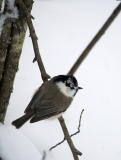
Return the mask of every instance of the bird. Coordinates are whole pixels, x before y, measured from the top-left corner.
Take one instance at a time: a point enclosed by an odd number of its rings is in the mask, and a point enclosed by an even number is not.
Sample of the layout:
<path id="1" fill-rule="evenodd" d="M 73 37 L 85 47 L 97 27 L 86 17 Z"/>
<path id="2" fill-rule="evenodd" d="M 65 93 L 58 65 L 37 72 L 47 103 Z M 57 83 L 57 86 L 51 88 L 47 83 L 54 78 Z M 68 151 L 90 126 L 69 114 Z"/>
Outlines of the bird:
<path id="1" fill-rule="evenodd" d="M 44 82 L 37 90 L 34 94 L 32 98 L 29 103 L 24 112 L 24 115 L 17 119 L 12 122 L 12 126 L 13 124 L 17 129 L 21 127 L 22 127 L 29 119 L 31 124 L 32 123 L 47 119 L 58 118 L 65 112 L 70 105 L 78 90 L 83 88 L 78 86 L 78 83 L 76 78 L 72 75 L 59 75 L 54 77 L 49 80 Z"/>

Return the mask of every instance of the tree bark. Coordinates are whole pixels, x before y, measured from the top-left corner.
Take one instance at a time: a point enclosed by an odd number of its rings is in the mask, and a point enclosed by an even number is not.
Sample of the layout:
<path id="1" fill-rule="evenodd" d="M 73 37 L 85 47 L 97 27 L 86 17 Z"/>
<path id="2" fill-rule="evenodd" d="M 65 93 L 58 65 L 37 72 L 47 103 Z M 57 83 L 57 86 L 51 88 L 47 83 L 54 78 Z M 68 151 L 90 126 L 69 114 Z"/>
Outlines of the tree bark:
<path id="1" fill-rule="evenodd" d="M 3 0 L 0 0 L 0 13 L 1 11 Z"/>
<path id="2" fill-rule="evenodd" d="M 16 73 L 18 69 L 19 61 L 21 53 L 24 40 L 26 31 L 27 30 L 27 26 L 23 13 L 19 7 L 18 6 L 19 14 L 19 18 L 15 20 L 10 18 L 5 21 L 2 32 L 0 38 L 0 79 L 0 122 L 4 123 L 5 115 L 6 115 L 7 107 L 9 103 L 10 96 L 12 92 L 13 88 L 13 85 Z M 33 1 L 34 0 L 24 0 L 25 5 L 26 5 L 30 12 L 32 7 Z M 15 3 L 17 6 L 17 1 L 19 0 L 16 0 Z"/>
<path id="3" fill-rule="evenodd" d="M 3 73 L 4 66 L 7 52 L 7 50 L 10 38 L 11 28 L 11 23 L 9 19 L 8 18 L 5 22 L 3 31 L 2 32 L 0 38 L 0 81 L 1 81 Z"/>

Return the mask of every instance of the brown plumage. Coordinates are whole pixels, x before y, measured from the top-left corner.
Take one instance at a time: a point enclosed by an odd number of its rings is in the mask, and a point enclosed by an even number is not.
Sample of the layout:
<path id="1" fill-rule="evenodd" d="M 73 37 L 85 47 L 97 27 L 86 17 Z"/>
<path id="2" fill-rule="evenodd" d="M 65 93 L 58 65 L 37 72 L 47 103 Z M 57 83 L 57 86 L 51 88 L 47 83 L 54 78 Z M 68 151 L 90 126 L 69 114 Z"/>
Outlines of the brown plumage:
<path id="1" fill-rule="evenodd" d="M 51 80 L 44 83 L 42 85 L 35 93 L 32 98 L 29 104 L 25 110 L 24 115 L 11 123 L 17 128 L 20 128 L 23 124 L 29 120 L 30 120 L 30 123 L 33 123 L 42 120 L 47 119 L 54 116 L 59 114 L 63 112 L 68 108 L 72 101 L 73 97 L 68 97 L 63 94 L 58 87 L 54 81 L 56 79 L 52 78 Z"/>

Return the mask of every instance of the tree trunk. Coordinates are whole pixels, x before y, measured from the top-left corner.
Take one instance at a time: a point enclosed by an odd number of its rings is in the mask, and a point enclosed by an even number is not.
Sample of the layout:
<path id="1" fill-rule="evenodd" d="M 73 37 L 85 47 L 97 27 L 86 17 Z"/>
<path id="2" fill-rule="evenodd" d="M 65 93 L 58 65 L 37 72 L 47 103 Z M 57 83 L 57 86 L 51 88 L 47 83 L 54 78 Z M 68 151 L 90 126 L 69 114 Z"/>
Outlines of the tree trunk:
<path id="1" fill-rule="evenodd" d="M 0 0 L 0 11 L 1 13 L 2 4 L 3 0 Z"/>
<path id="2" fill-rule="evenodd" d="M 0 36 L 0 122 L 4 123 L 4 121 L 7 109 L 9 102 L 10 97 L 13 89 L 13 85 L 15 76 L 18 69 L 18 66 L 21 53 L 25 36 L 25 35 L 27 28 L 27 24 L 23 15 L 22 9 L 21 11 L 18 6 L 19 13 L 19 17 L 18 19 L 8 18 L 5 21 L 2 32 Z M 33 1 L 34 0 L 24 0 L 25 5 L 26 5 L 30 12 L 32 7 Z M 4 10 L 8 11 L 7 5 L 6 5 Z M 17 0 L 15 2 L 15 4 L 17 4 Z M 4 14 L 3 12 L 2 14 Z M 10 13 L 10 10 L 9 11 Z"/>

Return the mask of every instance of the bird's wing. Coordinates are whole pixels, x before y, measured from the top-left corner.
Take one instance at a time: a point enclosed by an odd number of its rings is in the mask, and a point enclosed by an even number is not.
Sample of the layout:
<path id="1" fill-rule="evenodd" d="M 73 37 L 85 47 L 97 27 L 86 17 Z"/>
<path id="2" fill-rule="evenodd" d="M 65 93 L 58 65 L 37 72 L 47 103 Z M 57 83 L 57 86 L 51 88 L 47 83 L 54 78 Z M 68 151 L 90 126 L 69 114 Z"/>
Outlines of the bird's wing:
<path id="1" fill-rule="evenodd" d="M 51 115 L 55 115 L 59 113 L 64 112 L 65 109 L 61 106 L 62 107 L 57 106 L 56 102 L 58 101 L 56 100 L 58 96 L 57 97 L 57 92 L 56 88 L 51 85 L 48 86 L 50 87 L 47 91 L 47 84 L 45 85 L 43 84 L 35 93 L 32 99 L 29 104 L 25 110 L 25 114 L 26 113 L 34 112 L 34 114 L 37 118 L 37 120 L 41 119 L 42 116 L 45 120 L 45 117 L 51 117 Z"/>
<path id="2" fill-rule="evenodd" d="M 35 106 L 37 102 L 38 104 L 38 102 L 41 98 L 42 97 L 41 90 L 42 86 L 38 88 L 34 94 L 32 98 L 24 112 L 24 113 L 28 113 L 33 111 L 34 108 L 34 104 Z"/>
<path id="3" fill-rule="evenodd" d="M 59 114 L 65 111 L 68 107 L 70 105 L 71 99 L 68 99 L 68 103 L 67 100 L 63 94 L 58 94 L 58 88 L 57 88 L 53 85 L 54 84 L 50 85 L 46 83 L 46 85 L 43 84 L 36 92 L 33 97 L 26 109 L 25 112 L 26 113 L 34 112 L 34 116 L 32 118 L 30 122 L 32 122 L 30 123 L 36 122 L 40 120 L 47 119 L 51 117 Z M 50 83 L 49 81 L 48 83 Z M 65 104 L 66 103 L 68 104 Z"/>
<path id="4" fill-rule="evenodd" d="M 62 111 L 59 111 L 57 107 L 51 106 L 43 106 L 40 110 L 36 112 L 30 121 L 30 123 L 32 123 L 42 120 L 47 119 L 51 117 L 60 114 L 58 113 L 62 113 Z"/>
<path id="5" fill-rule="evenodd" d="M 36 104 L 36 106 L 35 113 L 30 122 L 33 123 L 41 120 L 50 118 L 51 117 L 59 114 L 65 111 L 65 108 L 57 106 L 57 103 L 56 105 L 55 100 L 52 100 L 53 96 L 52 97 L 48 95 L 49 96 L 44 96 L 38 104 Z"/>

